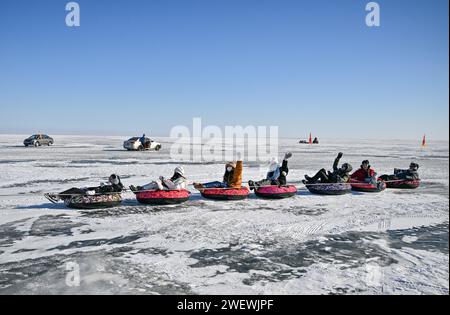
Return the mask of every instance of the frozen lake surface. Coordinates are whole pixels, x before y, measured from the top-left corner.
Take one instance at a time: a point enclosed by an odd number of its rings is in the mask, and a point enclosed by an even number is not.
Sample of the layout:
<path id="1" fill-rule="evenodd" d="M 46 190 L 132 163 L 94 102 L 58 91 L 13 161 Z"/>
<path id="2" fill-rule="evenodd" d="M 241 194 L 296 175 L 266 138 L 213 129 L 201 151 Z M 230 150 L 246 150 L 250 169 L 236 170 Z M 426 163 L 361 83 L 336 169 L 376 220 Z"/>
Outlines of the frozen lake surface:
<path id="1" fill-rule="evenodd" d="M 296 140 L 281 140 L 280 155 L 289 150 L 295 154 L 290 161 L 291 170 L 288 180 L 300 188 L 298 195 L 288 200 L 276 201 L 261 200 L 253 196 L 247 201 L 217 202 L 204 200 L 190 187 L 193 193 L 191 200 L 180 206 L 154 207 L 139 205 L 129 193 L 124 194 L 125 200 L 122 206 L 107 210 L 83 212 L 66 209 L 63 205 L 51 205 L 41 194 L 45 192 L 56 192 L 75 186 L 97 185 L 112 173 L 120 174 L 125 185 L 141 185 L 162 175 L 169 177 L 178 162 L 169 158 L 170 139 L 159 139 L 164 149 L 159 152 L 128 152 L 121 149 L 123 137 L 55 137 L 55 147 L 26 148 L 20 145 L 24 137 L 0 135 L 0 294 L 449 294 L 449 253 L 448 244 L 449 222 L 449 142 L 436 142 L 421 150 L 417 142 L 393 141 L 324 141 L 318 146 L 299 145 Z M 413 159 L 421 165 L 422 187 L 413 191 L 387 190 L 380 194 L 355 193 L 344 196 L 329 197 L 310 195 L 300 183 L 304 174 L 312 174 L 320 168 L 330 168 L 338 151 L 345 152 L 343 160 L 357 167 L 363 159 L 369 159 L 379 174 L 390 173 L 394 167 L 406 168 Z M 221 179 L 224 163 L 191 163 L 183 163 L 190 181 L 205 181 Z M 247 162 L 244 169 L 244 180 L 259 179 L 264 176 L 266 166 Z M 67 286 L 67 267 L 74 264 L 80 267 L 80 286 Z"/>

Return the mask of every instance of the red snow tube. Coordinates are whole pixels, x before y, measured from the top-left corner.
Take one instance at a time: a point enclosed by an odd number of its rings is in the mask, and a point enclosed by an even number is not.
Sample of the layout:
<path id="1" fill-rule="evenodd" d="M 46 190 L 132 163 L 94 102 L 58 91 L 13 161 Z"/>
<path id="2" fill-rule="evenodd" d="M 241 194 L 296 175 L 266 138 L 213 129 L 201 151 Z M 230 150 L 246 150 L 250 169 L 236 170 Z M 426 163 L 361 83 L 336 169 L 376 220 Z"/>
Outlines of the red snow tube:
<path id="1" fill-rule="evenodd" d="M 415 189 L 419 187 L 421 181 L 419 180 L 401 180 L 397 181 L 389 181 L 385 184 L 387 184 L 387 188 L 396 189 Z"/>
<path id="2" fill-rule="evenodd" d="M 167 205 L 180 204 L 186 202 L 190 197 L 190 192 L 187 190 L 147 190 L 149 191 L 137 192 L 136 194 L 136 198 L 139 203 L 150 205 Z"/>
<path id="3" fill-rule="evenodd" d="M 241 188 L 235 188 L 237 189 L 230 188 L 213 188 L 203 189 L 200 191 L 202 196 L 205 198 L 209 199 L 218 200 L 242 200 L 248 198 L 248 197 L 250 193 L 249 189 L 247 187 L 243 187 Z"/>
<path id="4" fill-rule="evenodd" d="M 289 186 L 265 186 L 258 188 L 255 190 L 255 194 L 259 197 L 269 199 L 282 199 L 292 197 L 296 195 L 297 193 L 297 189 L 296 187 L 292 185 L 287 185 Z"/>
<path id="5" fill-rule="evenodd" d="M 381 192 L 385 190 L 387 186 L 385 182 L 379 179 L 376 185 L 355 180 L 351 180 L 351 182 L 350 183 L 353 191 L 366 192 Z"/>

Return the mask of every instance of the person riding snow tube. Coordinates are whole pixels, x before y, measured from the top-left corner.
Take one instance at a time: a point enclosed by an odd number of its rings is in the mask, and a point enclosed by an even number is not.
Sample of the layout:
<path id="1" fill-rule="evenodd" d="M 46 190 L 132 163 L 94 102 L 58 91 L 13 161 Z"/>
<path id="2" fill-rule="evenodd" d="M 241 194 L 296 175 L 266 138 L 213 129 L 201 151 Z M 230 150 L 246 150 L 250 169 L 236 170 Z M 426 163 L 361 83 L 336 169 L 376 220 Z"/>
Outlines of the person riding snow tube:
<path id="1" fill-rule="evenodd" d="M 231 162 L 226 164 L 226 168 L 222 183 L 218 181 L 202 184 L 194 183 L 194 187 L 199 190 L 203 197 L 208 199 L 223 200 L 240 200 L 244 199 L 248 197 L 250 193 L 248 188 L 242 186 L 243 161 L 239 161 L 237 162 Z"/>
<path id="2" fill-rule="evenodd" d="M 386 187 L 386 183 L 382 180 L 377 178 L 377 173 L 372 169 L 369 160 L 364 160 L 361 165 L 360 169 L 354 172 L 351 176 L 350 183 L 351 181 L 352 190 L 356 191 L 365 192 L 382 192 Z"/>
<path id="3" fill-rule="evenodd" d="M 198 183 L 193 184 L 195 188 L 199 190 L 213 188 L 231 188 L 240 189 L 242 185 L 243 161 L 239 161 L 237 162 L 231 162 L 227 163 L 225 167 L 225 171 L 222 182 L 216 181 L 202 184 Z"/>
<path id="4" fill-rule="evenodd" d="M 250 190 L 256 190 L 261 187 L 268 186 L 287 186 L 287 176 L 289 172 L 288 163 L 288 159 L 292 158 L 292 153 L 289 152 L 285 154 L 283 161 L 281 166 L 275 157 L 270 163 L 266 178 L 262 180 L 255 182 L 250 180 L 248 183 Z"/>
<path id="5" fill-rule="evenodd" d="M 72 188 L 57 194 L 45 194 L 45 197 L 50 201 L 54 203 L 61 201 L 65 202 L 67 206 L 73 205 L 74 208 L 77 208 L 76 204 L 81 203 L 80 208 L 103 207 L 108 207 L 121 202 L 120 193 L 123 191 L 124 187 L 119 176 L 114 174 L 109 177 L 107 184 L 103 183 L 96 187 L 80 188 Z M 120 198 L 117 198 L 118 195 Z"/>
<path id="6" fill-rule="evenodd" d="M 154 181 L 150 183 L 143 186 L 130 186 L 130 190 L 136 193 L 141 191 L 160 190 L 181 190 L 186 189 L 187 183 L 187 179 L 185 176 L 185 171 L 183 167 L 179 166 L 174 169 L 174 175 L 169 179 L 165 179 L 163 176 L 159 177 L 159 181 Z"/>
<path id="7" fill-rule="evenodd" d="M 343 153 L 340 152 L 334 162 L 332 172 L 328 172 L 324 169 L 321 169 L 315 176 L 311 177 L 305 175 L 305 180 L 302 181 L 310 192 L 314 194 L 329 195 L 338 195 L 345 194 L 351 192 L 351 185 L 348 183 L 350 179 L 350 175 L 349 175 L 352 170 L 352 166 L 348 163 L 344 163 L 341 167 L 338 167 L 340 159 L 343 157 Z"/>
<path id="8" fill-rule="evenodd" d="M 374 169 L 372 169 L 369 161 L 365 159 L 362 163 L 360 168 L 351 175 L 351 179 L 355 181 L 367 183 L 376 183 L 377 178 L 377 174 Z"/>
<path id="9" fill-rule="evenodd" d="M 418 163 L 411 162 L 409 168 L 405 170 L 401 169 L 394 169 L 394 175 L 383 175 L 379 177 L 387 183 L 387 188 L 393 188 L 414 189 L 420 187 L 420 179 L 418 171 L 419 167 Z"/>
<path id="10" fill-rule="evenodd" d="M 161 176 L 159 181 L 154 181 L 143 186 L 130 186 L 130 190 L 135 193 L 137 201 L 142 204 L 155 205 L 164 205 L 179 204 L 187 201 L 190 197 L 190 192 L 186 189 L 187 183 L 187 179 L 185 176 L 185 172 L 183 167 L 179 166 L 175 168 L 173 176 L 168 180 Z"/>
<path id="11" fill-rule="evenodd" d="M 321 169 L 316 175 L 312 177 L 305 175 L 306 180 L 302 180 L 304 184 L 315 184 L 319 182 L 322 183 L 346 183 L 350 180 L 350 175 L 349 175 L 353 168 L 349 163 L 344 163 L 340 168 L 338 167 L 340 159 L 343 157 L 343 153 L 340 152 L 334 162 L 333 167 L 333 171 L 328 173 L 325 169 Z"/>

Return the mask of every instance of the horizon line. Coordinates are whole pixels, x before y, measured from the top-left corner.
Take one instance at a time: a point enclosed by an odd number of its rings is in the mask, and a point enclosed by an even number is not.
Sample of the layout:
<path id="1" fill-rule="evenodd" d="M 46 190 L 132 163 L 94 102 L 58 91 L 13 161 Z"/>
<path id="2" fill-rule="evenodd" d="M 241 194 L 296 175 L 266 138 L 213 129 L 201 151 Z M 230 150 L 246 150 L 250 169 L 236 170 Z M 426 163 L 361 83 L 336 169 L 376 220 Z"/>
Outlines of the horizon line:
<path id="1" fill-rule="evenodd" d="M 351 137 L 319 137 L 319 139 L 332 140 L 367 140 L 372 141 L 377 140 L 384 141 L 382 140 L 391 141 L 416 141 L 421 142 L 423 135 L 419 139 L 411 138 L 369 138 L 365 137 L 361 138 Z M 104 134 L 86 133 L 82 134 L 74 133 L 54 133 L 53 136 L 84 137 L 131 137 L 130 134 Z M 28 137 L 33 134 L 21 133 L 8 133 L 0 132 L 0 136 L 24 136 Z M 434 139 L 427 136 L 427 142 L 434 141 L 446 142 L 450 142 L 449 138 L 445 139 L 439 138 Z M 146 135 L 147 137 L 152 138 L 162 138 L 177 139 L 166 135 Z M 294 140 L 303 139 L 307 139 L 307 137 L 303 138 L 299 137 L 285 136 L 279 136 L 278 139 L 290 139 Z M 49 133 L 41 133 L 48 135 L 52 137 Z M 139 135 L 131 136 L 132 137 L 137 137 L 141 135 Z"/>

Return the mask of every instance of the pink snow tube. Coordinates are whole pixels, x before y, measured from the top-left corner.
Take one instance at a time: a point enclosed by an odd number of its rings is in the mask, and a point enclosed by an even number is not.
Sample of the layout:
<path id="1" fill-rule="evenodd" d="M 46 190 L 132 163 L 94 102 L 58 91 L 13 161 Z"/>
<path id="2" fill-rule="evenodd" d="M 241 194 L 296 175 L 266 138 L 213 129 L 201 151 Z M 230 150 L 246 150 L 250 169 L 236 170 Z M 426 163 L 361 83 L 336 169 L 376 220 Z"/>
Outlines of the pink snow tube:
<path id="1" fill-rule="evenodd" d="M 289 185 L 287 186 L 264 186 L 259 188 L 255 190 L 255 194 L 259 197 L 269 199 L 282 199 L 292 197 L 296 195 L 297 193 L 297 188 L 293 185 Z"/>
<path id="2" fill-rule="evenodd" d="M 248 198 L 248 197 L 250 193 L 249 189 L 247 187 L 243 187 L 241 188 L 235 188 L 237 189 L 229 188 L 209 188 L 200 190 L 201 194 L 204 198 L 218 200 L 242 200 Z"/>
<path id="3" fill-rule="evenodd" d="M 149 190 L 136 193 L 136 198 L 139 203 L 151 205 L 165 205 L 180 204 L 186 202 L 190 197 L 190 192 L 187 190 Z"/>

